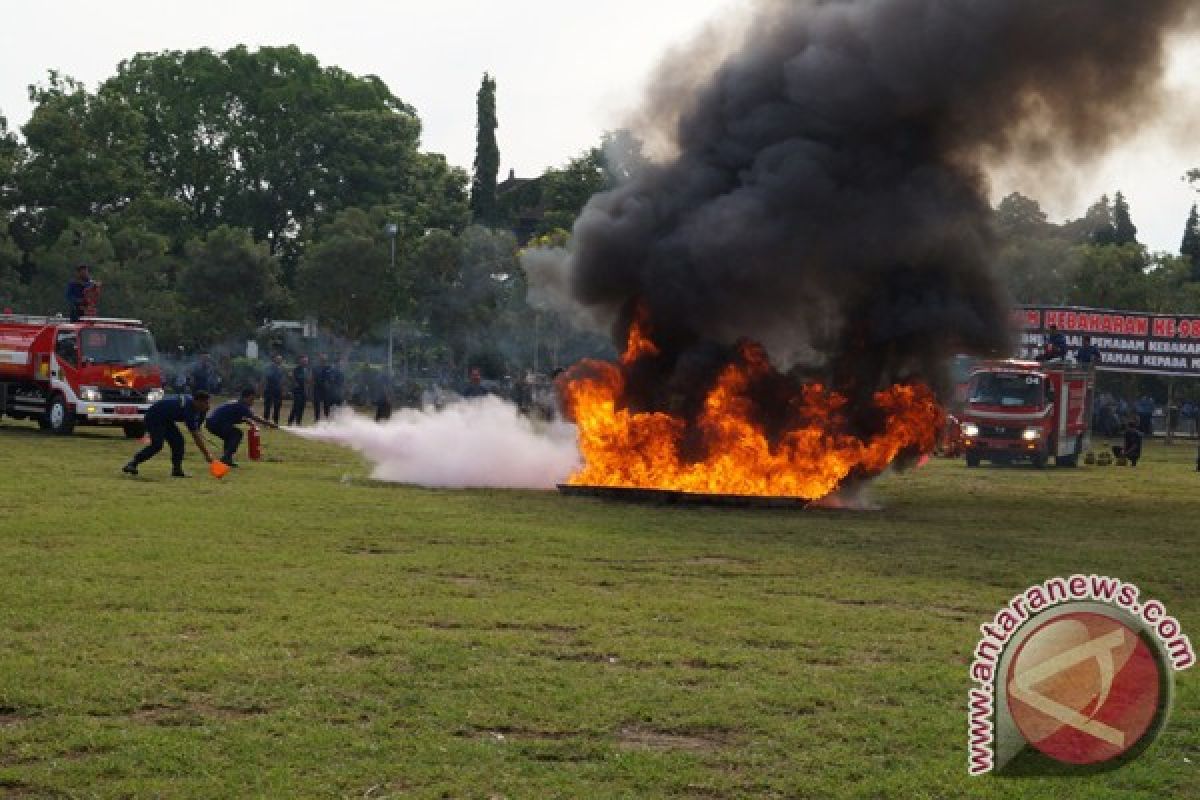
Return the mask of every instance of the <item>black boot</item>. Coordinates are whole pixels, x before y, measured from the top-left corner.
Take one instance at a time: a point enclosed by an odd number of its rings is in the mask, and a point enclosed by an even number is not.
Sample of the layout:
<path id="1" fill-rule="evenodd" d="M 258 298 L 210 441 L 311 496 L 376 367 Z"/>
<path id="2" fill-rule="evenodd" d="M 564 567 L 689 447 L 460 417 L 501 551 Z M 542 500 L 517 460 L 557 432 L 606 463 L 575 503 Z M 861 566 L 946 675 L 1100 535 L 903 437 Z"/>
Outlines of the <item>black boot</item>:
<path id="1" fill-rule="evenodd" d="M 184 478 L 191 477 L 186 473 L 185 473 L 181 465 L 177 465 L 172 468 L 171 476 L 177 478 Z"/>
<path id="2" fill-rule="evenodd" d="M 130 475 L 137 476 L 138 474 L 138 466 L 135 461 L 131 461 L 122 467 L 122 472 Z M 1200 469 L 1199 465 L 1197 469 Z"/>

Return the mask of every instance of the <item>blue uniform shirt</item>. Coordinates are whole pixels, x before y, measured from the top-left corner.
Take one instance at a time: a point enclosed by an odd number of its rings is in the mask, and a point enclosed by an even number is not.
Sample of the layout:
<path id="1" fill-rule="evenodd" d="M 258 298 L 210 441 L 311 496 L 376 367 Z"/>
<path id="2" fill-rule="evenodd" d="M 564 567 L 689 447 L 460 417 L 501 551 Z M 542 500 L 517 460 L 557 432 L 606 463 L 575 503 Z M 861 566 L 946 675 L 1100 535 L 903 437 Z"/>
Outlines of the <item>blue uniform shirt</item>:
<path id="1" fill-rule="evenodd" d="M 251 417 L 253 413 L 251 408 L 239 401 L 231 401 L 223 404 L 211 412 L 208 418 L 208 425 L 210 429 L 221 429 L 233 426 Z"/>
<path id="2" fill-rule="evenodd" d="M 197 410 L 192 395 L 181 394 L 167 397 L 150 406 L 145 413 L 144 418 L 147 423 L 165 423 L 183 422 L 189 431 L 198 432 L 206 414 Z"/>
<path id="3" fill-rule="evenodd" d="M 68 284 L 65 295 L 66 300 L 71 306 L 83 305 L 86 290 L 96 285 L 93 281 L 89 279 L 86 281 L 72 280 Z"/>

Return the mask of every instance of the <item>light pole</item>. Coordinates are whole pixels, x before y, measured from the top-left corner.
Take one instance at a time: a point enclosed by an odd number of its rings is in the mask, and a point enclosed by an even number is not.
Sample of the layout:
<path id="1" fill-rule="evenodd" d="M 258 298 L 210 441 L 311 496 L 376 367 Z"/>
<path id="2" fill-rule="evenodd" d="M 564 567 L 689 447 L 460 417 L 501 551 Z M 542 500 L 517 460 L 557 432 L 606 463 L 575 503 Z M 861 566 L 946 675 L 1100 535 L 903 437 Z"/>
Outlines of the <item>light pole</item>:
<path id="1" fill-rule="evenodd" d="M 389 380 L 393 370 L 394 336 L 394 298 L 389 309 L 387 364 L 386 372 Z M 390 245 L 390 267 L 393 281 L 395 278 L 396 237 L 398 233 L 398 225 L 392 221 L 385 225 L 384 230 L 389 239 Z"/>

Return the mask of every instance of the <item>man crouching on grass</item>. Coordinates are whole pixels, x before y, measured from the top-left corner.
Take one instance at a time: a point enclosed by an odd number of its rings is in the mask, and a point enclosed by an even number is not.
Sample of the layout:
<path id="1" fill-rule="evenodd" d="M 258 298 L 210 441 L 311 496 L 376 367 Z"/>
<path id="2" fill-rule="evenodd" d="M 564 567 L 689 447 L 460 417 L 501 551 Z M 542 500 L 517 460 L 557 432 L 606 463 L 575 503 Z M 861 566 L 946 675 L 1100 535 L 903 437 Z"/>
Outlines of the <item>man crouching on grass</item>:
<path id="1" fill-rule="evenodd" d="M 135 455 L 131 461 L 124 466 L 122 471 L 131 475 L 138 475 L 138 466 L 158 454 L 161 450 L 165 441 L 171 450 L 172 477 L 187 477 L 182 468 L 185 447 L 183 438 L 177 426 L 177 422 L 183 422 L 208 463 L 212 463 L 213 459 L 199 430 L 210 405 L 210 395 L 204 391 L 197 391 L 191 395 L 184 394 L 169 396 L 150 406 L 145 413 L 144 422 L 150 443 Z"/>
<path id="2" fill-rule="evenodd" d="M 243 432 L 237 426 L 246 419 L 265 427 L 278 428 L 276 424 L 256 415 L 252 409 L 256 398 L 256 390 L 248 387 L 242 390 L 239 400 L 227 402 L 216 409 L 207 418 L 206 426 L 209 431 L 223 441 L 223 451 L 222 462 L 231 467 L 238 467 L 233 458 L 243 438 Z"/>

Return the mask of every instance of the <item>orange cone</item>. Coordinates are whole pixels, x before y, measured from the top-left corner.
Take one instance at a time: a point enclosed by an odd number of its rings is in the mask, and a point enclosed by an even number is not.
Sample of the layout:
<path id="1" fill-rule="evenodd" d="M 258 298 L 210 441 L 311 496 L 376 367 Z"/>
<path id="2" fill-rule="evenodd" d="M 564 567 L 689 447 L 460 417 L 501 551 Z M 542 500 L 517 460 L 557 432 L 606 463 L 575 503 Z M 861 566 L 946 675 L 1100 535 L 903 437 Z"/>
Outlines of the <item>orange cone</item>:
<path id="1" fill-rule="evenodd" d="M 214 478 L 219 479 L 223 478 L 230 470 L 229 466 L 218 460 L 214 460 L 209 465 L 209 469 L 210 473 Z"/>

